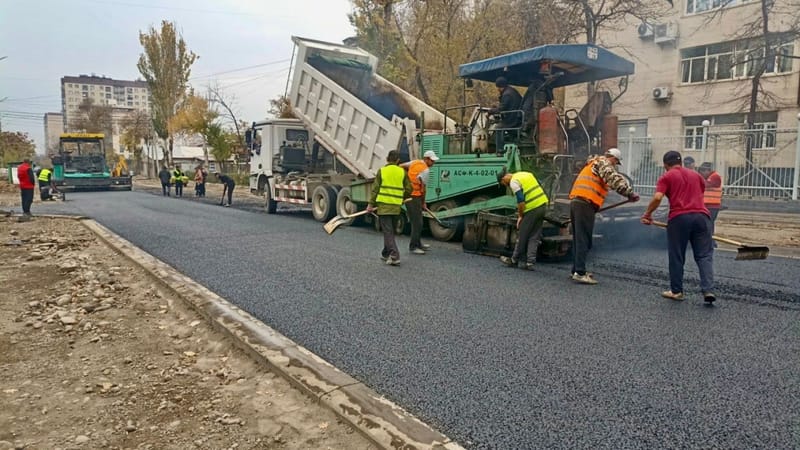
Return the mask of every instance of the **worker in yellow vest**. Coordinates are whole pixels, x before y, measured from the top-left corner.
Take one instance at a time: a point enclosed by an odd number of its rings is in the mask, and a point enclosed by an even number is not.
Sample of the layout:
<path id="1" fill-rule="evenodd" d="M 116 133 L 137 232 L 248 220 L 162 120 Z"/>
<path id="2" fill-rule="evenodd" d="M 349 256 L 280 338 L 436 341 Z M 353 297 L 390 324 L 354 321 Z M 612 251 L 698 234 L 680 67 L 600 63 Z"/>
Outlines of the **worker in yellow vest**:
<path id="1" fill-rule="evenodd" d="M 723 193 L 721 176 L 713 169 L 712 163 L 708 162 L 703 162 L 698 169 L 698 173 L 705 179 L 704 204 L 711 214 L 712 230 L 712 236 L 714 233 L 714 227 L 715 221 L 721 209 L 721 205 Z"/>
<path id="2" fill-rule="evenodd" d="M 507 172 L 505 168 L 497 174 L 499 184 L 506 187 L 510 187 L 517 200 L 517 221 L 518 237 L 511 257 L 504 256 L 500 257 L 501 262 L 510 267 L 517 267 L 519 262 L 523 262 L 522 269 L 533 270 L 535 263 L 548 201 L 546 193 L 533 174 L 529 172 L 517 172 L 513 174 Z"/>
<path id="3" fill-rule="evenodd" d="M 410 253 L 420 255 L 425 254 L 425 250 L 429 248 L 429 245 L 421 243 L 421 235 L 423 223 L 423 212 L 427 207 L 425 202 L 426 190 L 430 172 L 429 168 L 432 167 L 439 158 L 435 152 L 429 150 L 424 153 L 422 159 L 412 161 L 400 165 L 408 170 L 408 177 L 412 186 L 411 200 L 406 203 L 406 209 L 411 227 L 411 233 L 409 247 Z"/>
<path id="4" fill-rule="evenodd" d="M 40 199 L 43 201 L 54 200 L 51 194 L 51 189 L 53 189 L 52 175 L 52 171 L 48 168 L 42 168 L 39 173 L 38 178 L 40 193 Z"/>
<path id="5" fill-rule="evenodd" d="M 404 169 L 399 166 L 400 156 L 398 151 L 392 149 L 387 156 L 387 164 L 379 170 L 373 183 L 370 201 L 367 210 L 371 212 L 376 211 L 384 239 L 384 246 L 380 257 L 388 265 L 396 266 L 401 262 L 395 238 L 395 227 L 401 213 L 404 199 L 410 197 L 412 190 L 411 183 Z"/>
<path id="6" fill-rule="evenodd" d="M 639 201 L 639 195 L 633 192 L 633 188 L 626 178 L 621 175 L 615 168 L 622 162 L 621 153 L 617 148 L 609 148 L 604 155 L 590 158 L 575 180 L 569 196 L 570 201 L 570 212 L 573 240 L 572 250 L 574 255 L 571 279 L 581 284 L 597 284 L 591 273 L 586 272 L 586 259 L 591 246 L 596 212 L 602 207 L 609 189 L 613 189 L 621 195 L 627 197 L 632 202 Z"/>

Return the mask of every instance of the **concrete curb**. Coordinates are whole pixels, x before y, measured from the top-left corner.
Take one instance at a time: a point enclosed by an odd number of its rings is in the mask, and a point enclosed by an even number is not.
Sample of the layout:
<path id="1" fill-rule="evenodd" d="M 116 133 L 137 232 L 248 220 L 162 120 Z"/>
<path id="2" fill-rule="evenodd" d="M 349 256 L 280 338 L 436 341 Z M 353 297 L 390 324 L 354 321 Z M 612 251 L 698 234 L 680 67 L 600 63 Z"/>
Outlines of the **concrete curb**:
<path id="1" fill-rule="evenodd" d="M 382 449 L 423 449 L 456 450 L 462 447 L 368 387 L 219 296 L 93 220 L 84 218 L 80 221 L 112 248 L 142 268 L 166 287 L 177 294 L 208 321 L 216 329 L 228 335 L 236 345 L 258 361 L 266 365 L 293 385 L 331 410 L 342 420 L 348 423 Z"/>

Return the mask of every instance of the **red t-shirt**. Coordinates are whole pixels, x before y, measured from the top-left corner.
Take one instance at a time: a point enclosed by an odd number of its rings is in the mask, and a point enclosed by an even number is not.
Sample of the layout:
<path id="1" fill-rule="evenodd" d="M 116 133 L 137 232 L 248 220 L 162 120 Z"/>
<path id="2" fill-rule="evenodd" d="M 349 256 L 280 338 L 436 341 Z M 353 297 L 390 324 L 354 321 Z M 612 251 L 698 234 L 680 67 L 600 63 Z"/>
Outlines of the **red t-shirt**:
<path id="1" fill-rule="evenodd" d="M 668 198 L 670 206 L 669 214 L 668 218 L 671 219 L 681 214 L 694 213 L 703 213 L 710 217 L 710 214 L 704 203 L 705 180 L 696 171 L 677 166 L 670 169 L 657 180 L 656 192 L 660 192 Z"/>

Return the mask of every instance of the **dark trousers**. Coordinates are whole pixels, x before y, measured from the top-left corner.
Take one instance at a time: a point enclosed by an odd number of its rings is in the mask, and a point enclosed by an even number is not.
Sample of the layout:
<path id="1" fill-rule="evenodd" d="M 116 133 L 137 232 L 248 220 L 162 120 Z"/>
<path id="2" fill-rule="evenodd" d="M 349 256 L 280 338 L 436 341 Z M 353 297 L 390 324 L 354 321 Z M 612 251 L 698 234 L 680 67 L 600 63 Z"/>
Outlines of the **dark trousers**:
<path id="1" fill-rule="evenodd" d="M 596 212 L 597 210 L 594 205 L 586 201 L 576 198 L 571 201 L 570 206 L 570 216 L 572 228 L 573 242 L 572 241 L 573 261 L 572 272 L 581 275 L 586 274 L 586 262 L 588 253 L 592 246 L 592 238 Z"/>
<path id="2" fill-rule="evenodd" d="M 423 224 L 423 212 L 422 207 L 424 199 L 421 195 L 417 197 L 411 197 L 411 199 L 406 205 L 407 215 L 409 219 L 411 228 L 409 250 L 422 249 L 421 235 Z"/>
<path id="3" fill-rule="evenodd" d="M 382 257 L 387 258 L 391 257 L 395 260 L 399 260 L 399 253 L 395 238 L 395 224 L 399 217 L 396 215 L 380 215 L 378 220 L 383 234 L 384 242 L 384 246 L 381 253 Z"/>
<path id="4" fill-rule="evenodd" d="M 171 184 L 162 182 L 161 184 L 162 186 L 162 195 L 165 196 L 170 196 L 170 185 Z"/>
<path id="5" fill-rule="evenodd" d="M 21 199 L 21 203 L 23 214 L 27 215 L 31 215 L 31 206 L 33 202 L 34 196 L 34 189 L 33 188 L 29 189 L 20 189 Z"/>
<path id="6" fill-rule="evenodd" d="M 518 232 L 518 237 L 512 257 L 514 261 L 521 261 L 524 254 L 526 264 L 535 264 L 537 253 L 541 238 L 542 228 L 547 207 L 543 205 L 527 212 L 523 216 Z"/>
<path id="7" fill-rule="evenodd" d="M 231 183 L 232 184 L 227 184 L 224 189 L 223 195 L 223 199 L 226 191 L 227 193 L 227 203 L 228 205 L 232 204 L 232 194 L 235 187 L 235 184 Z"/>
<path id="8" fill-rule="evenodd" d="M 710 218 L 702 213 L 687 213 L 674 217 L 668 221 L 667 229 L 670 288 L 673 293 L 683 293 L 683 281 L 685 257 L 687 244 L 691 243 L 694 258 L 699 270 L 701 291 L 704 293 L 713 292 L 714 285 L 713 278 L 713 258 L 712 223 Z"/>
<path id="9" fill-rule="evenodd" d="M 42 201 L 46 201 L 52 198 L 50 187 L 49 185 L 40 185 L 40 198 Z"/>
<path id="10" fill-rule="evenodd" d="M 182 197 L 183 183 L 180 181 L 176 181 L 175 184 L 175 188 L 176 196 L 178 197 Z"/>

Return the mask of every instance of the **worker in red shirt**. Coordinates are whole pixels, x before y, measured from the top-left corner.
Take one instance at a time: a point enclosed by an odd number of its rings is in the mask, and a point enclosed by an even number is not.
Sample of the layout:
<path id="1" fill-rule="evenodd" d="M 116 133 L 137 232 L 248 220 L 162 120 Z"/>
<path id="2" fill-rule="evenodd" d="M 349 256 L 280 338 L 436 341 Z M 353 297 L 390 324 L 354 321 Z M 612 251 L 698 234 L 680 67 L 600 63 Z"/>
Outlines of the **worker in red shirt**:
<path id="1" fill-rule="evenodd" d="M 31 166 L 29 158 L 25 158 L 22 163 L 17 168 L 17 177 L 19 182 L 23 214 L 19 219 L 20 222 L 29 221 L 32 216 L 30 210 L 34 197 L 35 183 L 36 179 Z"/>
<path id="2" fill-rule="evenodd" d="M 700 278 L 700 285 L 704 301 L 710 305 L 716 300 L 713 290 L 713 248 L 711 216 L 704 203 L 705 180 L 695 171 L 681 167 L 681 154 L 676 151 L 668 151 L 663 158 L 664 167 L 666 171 L 657 182 L 655 194 L 641 218 L 642 223 L 648 225 L 652 224 L 652 214 L 659 206 L 665 195 L 669 201 L 669 211 L 667 229 L 670 289 L 662 293 L 663 297 L 674 300 L 684 300 L 683 279 L 685 256 L 687 244 L 691 243 L 695 261 L 698 267 Z"/>

